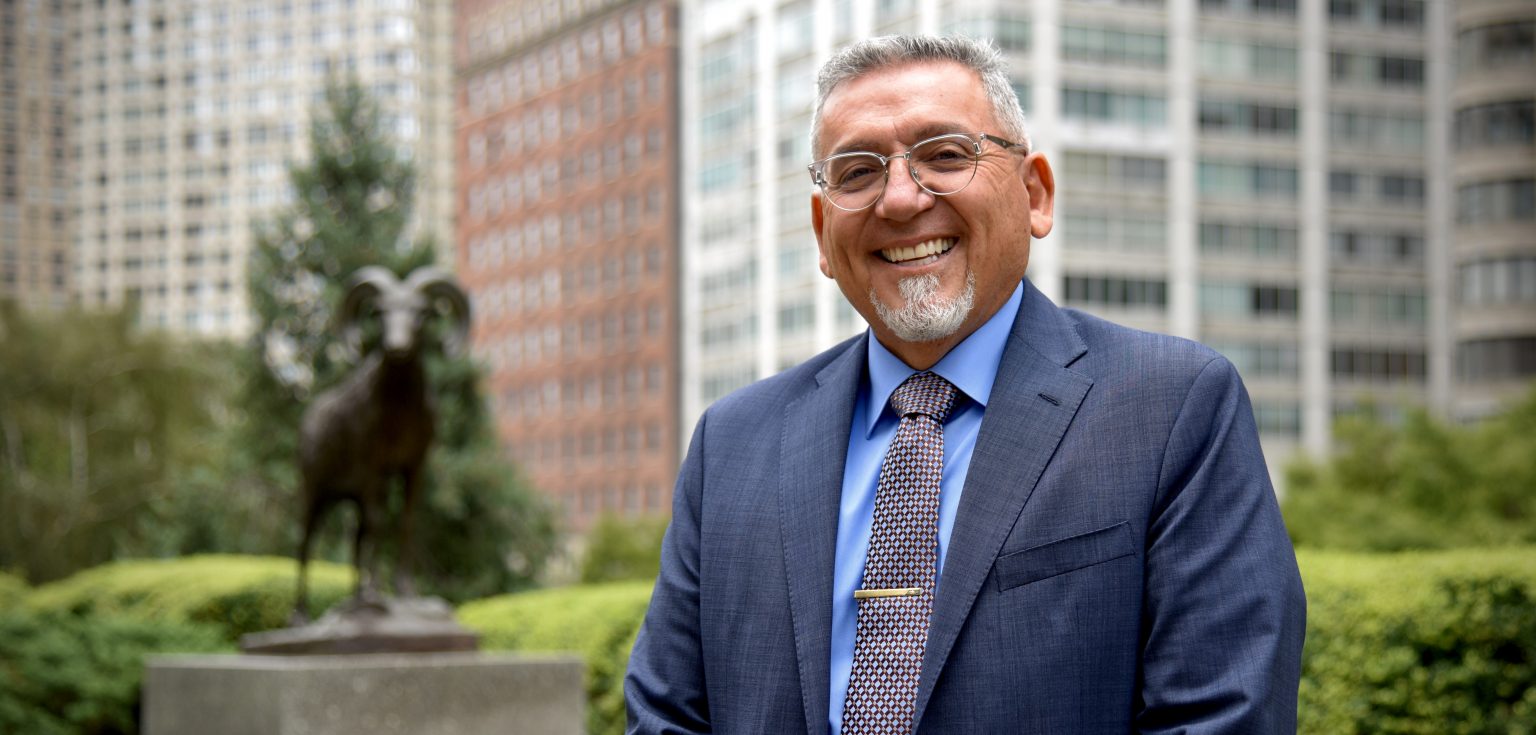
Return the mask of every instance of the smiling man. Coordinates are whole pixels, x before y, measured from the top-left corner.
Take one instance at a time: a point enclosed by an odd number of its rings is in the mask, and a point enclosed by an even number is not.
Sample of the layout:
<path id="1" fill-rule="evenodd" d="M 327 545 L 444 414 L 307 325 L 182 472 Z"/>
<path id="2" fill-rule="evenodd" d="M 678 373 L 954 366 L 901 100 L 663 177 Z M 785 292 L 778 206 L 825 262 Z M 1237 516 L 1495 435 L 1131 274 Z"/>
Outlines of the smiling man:
<path id="1" fill-rule="evenodd" d="M 1270 486 L 1246 392 L 1229 362 L 1193 342 L 1126 329 L 1050 303 L 1026 278 L 1031 241 L 1051 231 L 1055 186 L 1049 163 L 1031 148 L 1022 114 L 996 49 L 964 38 L 885 37 L 839 51 L 821 70 L 813 131 L 811 217 L 820 247 L 820 267 L 870 325 L 870 330 L 786 372 L 725 397 L 701 417 L 680 474 L 659 579 L 625 679 L 631 733 L 818 733 L 1255 733 L 1294 732 L 1305 604 L 1295 560 Z"/>

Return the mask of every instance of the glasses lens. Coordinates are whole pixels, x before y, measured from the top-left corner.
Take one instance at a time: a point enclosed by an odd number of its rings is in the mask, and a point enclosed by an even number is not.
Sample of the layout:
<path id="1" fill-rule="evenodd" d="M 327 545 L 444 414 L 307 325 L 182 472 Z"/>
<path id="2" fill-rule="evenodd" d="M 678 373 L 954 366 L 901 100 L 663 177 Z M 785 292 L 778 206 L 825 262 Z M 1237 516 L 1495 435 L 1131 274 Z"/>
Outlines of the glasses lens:
<path id="1" fill-rule="evenodd" d="M 952 194 L 966 187 L 973 178 L 979 153 L 978 144 L 969 137 L 961 135 L 950 135 L 927 140 L 914 147 L 911 151 L 912 170 L 919 183 L 927 190 L 938 195 Z"/>
<path id="2" fill-rule="evenodd" d="M 882 160 L 875 155 L 863 153 L 851 153 L 835 156 L 826 160 L 823 171 L 826 192 L 838 206 L 857 209 L 867 205 L 877 198 L 883 189 L 886 169 Z"/>

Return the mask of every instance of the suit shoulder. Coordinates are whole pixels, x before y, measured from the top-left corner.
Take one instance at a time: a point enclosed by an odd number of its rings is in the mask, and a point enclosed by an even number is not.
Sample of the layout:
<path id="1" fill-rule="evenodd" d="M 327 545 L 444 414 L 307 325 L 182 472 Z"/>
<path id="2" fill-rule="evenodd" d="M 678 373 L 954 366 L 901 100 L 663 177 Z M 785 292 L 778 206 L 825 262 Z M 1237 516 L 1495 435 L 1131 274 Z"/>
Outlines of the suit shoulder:
<path id="1" fill-rule="evenodd" d="M 1080 364 L 1073 366 L 1095 372 L 1102 370 L 1113 372 L 1128 371 L 1144 379 L 1161 375 L 1173 378 L 1191 379 L 1209 367 L 1228 370 L 1230 363 L 1224 356 L 1207 346 L 1186 338 L 1127 327 L 1074 309 L 1062 309 L 1065 315 L 1088 346 L 1088 350 Z"/>
<path id="2" fill-rule="evenodd" d="M 717 400 L 706 409 L 705 414 L 711 421 L 727 420 L 734 418 L 756 421 L 783 408 L 790 400 L 815 386 L 818 374 L 831 363 L 863 344 L 862 335 L 856 335 L 793 367 L 735 390 Z"/>

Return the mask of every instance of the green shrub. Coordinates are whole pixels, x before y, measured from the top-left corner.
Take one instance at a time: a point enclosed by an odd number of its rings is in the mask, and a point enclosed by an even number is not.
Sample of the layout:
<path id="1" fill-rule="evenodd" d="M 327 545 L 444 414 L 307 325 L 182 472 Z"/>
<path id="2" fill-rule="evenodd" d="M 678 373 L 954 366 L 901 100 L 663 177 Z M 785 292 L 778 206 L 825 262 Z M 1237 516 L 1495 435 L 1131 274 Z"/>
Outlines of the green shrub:
<path id="1" fill-rule="evenodd" d="M 292 611 L 295 587 L 296 561 L 287 558 L 226 555 L 203 555 L 176 559 L 119 561 L 86 570 L 63 580 L 36 588 L 28 597 L 28 605 L 36 610 L 86 616 L 113 616 L 211 624 L 222 630 L 226 641 L 234 642 L 245 633 L 284 627 Z M 350 594 L 353 574 L 346 566 L 323 562 L 310 563 L 310 608 L 317 613 Z"/>
<path id="2" fill-rule="evenodd" d="M 30 592 L 30 587 L 18 577 L 0 572 L 0 611 L 4 611 L 21 605 L 26 597 Z"/>
<path id="3" fill-rule="evenodd" d="M 648 517 L 626 518 L 604 513 L 587 535 L 585 552 L 582 558 L 579 579 L 582 584 L 594 584 L 606 582 L 630 580 L 655 580 L 660 570 L 660 547 L 669 521 L 668 517 Z"/>
<path id="4" fill-rule="evenodd" d="M 118 619 L 85 619 L 54 613 L 33 614 L 19 609 L 0 613 L 0 732 L 36 735 L 88 735 L 127 734 L 136 733 L 144 657 L 150 653 L 216 651 L 226 646 L 217 627 L 177 622 Z"/>
<path id="5" fill-rule="evenodd" d="M 1299 704 L 1299 732 L 1349 735 L 1354 733 L 1499 734 L 1536 732 L 1536 548 L 1512 548 L 1372 555 L 1307 551 L 1298 553 L 1309 602 L 1308 625 Z"/>
<path id="6" fill-rule="evenodd" d="M 501 596 L 466 604 L 457 611 L 460 622 L 481 634 L 483 650 L 542 651 L 568 651 L 580 653 L 587 663 L 588 731 L 593 735 L 623 732 L 625 719 L 622 685 L 630 651 L 648 603 L 653 582 L 639 581 L 551 589 Z"/>

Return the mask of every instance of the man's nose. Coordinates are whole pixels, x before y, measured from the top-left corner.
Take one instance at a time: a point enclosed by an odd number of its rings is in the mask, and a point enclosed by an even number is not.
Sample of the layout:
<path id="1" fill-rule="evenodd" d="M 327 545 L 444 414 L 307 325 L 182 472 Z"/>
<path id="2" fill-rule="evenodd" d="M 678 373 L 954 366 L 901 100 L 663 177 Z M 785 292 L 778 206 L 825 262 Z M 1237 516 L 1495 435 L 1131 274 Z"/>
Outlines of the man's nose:
<path id="1" fill-rule="evenodd" d="M 876 214 L 880 217 L 897 221 L 906 221 L 933 206 L 935 195 L 920 187 L 913 175 L 909 159 L 898 158 L 889 160 L 886 186 L 880 199 L 876 204 Z"/>

